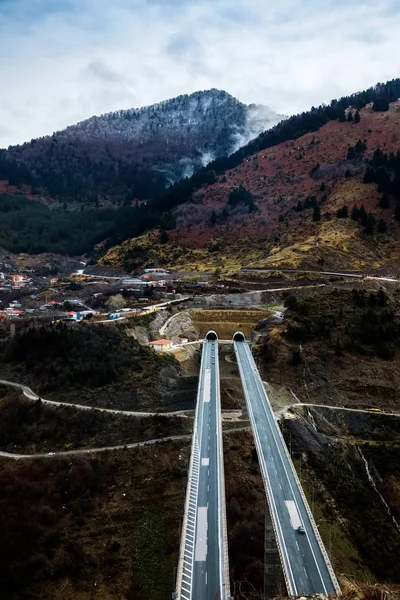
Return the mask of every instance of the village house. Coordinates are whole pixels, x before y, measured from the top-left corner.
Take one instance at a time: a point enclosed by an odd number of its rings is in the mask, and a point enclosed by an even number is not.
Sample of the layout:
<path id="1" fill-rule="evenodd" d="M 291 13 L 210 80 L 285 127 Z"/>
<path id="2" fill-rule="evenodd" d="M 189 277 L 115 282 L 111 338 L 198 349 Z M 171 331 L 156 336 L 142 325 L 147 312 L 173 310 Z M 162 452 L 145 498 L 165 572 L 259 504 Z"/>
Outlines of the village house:
<path id="1" fill-rule="evenodd" d="M 160 339 L 150 342 L 149 341 L 149 346 L 153 348 L 155 350 L 159 352 L 163 352 L 167 351 L 171 349 L 173 345 L 173 341 L 171 340 L 164 339 Z"/>

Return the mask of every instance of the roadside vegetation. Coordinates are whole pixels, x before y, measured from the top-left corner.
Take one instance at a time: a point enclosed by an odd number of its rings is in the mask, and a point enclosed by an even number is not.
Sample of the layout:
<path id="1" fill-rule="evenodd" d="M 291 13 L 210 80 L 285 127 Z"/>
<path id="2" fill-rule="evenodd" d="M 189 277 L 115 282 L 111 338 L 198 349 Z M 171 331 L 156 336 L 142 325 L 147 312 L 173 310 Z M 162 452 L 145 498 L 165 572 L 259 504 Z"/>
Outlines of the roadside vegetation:
<path id="1" fill-rule="evenodd" d="M 98 387 L 118 380 L 131 370 L 137 373 L 145 372 L 145 366 L 158 361 L 166 363 L 174 361 L 168 356 L 155 355 L 149 348 L 140 345 L 136 340 L 126 335 L 117 328 L 92 325 L 76 328 L 61 323 L 56 326 L 45 326 L 37 328 L 28 328 L 5 344 L 3 358 L 4 363 L 14 364 L 23 362 L 30 374 L 42 378 L 42 390 L 65 386 L 79 386 L 86 383 L 91 387 Z"/>
<path id="2" fill-rule="evenodd" d="M 50 398 L 105 408 L 117 408 L 129 410 L 167 411 L 169 407 L 163 403 L 164 384 L 163 377 L 179 378 L 179 365 L 172 356 L 156 353 L 135 340 L 128 327 L 97 325 L 90 323 L 74 327 L 61 324 L 33 327 L 26 326 L 14 337 L 3 342 L 1 346 L 0 375 L 5 379 L 27 384 L 36 392 Z"/>
<path id="3" fill-rule="evenodd" d="M 285 420 L 284 435 L 290 442 L 299 476 L 301 455 L 301 474 L 310 504 L 315 503 L 315 516 L 327 549 L 331 546 L 334 565 L 339 573 L 343 572 L 359 580 L 398 583 L 398 568 L 392 557 L 400 553 L 400 529 L 393 519 L 400 519 L 400 498 L 399 494 L 400 474 L 400 419 L 377 414 L 356 415 L 348 413 L 316 408 L 304 410 L 300 408 L 294 410 L 304 418 Z M 374 479 L 375 489 L 368 477 L 367 464 L 370 477 Z M 381 439 L 383 431 L 387 433 L 388 440 Z"/>
<path id="4" fill-rule="evenodd" d="M 0 548 L 0 584 L 3 597 L 9 600 L 88 600 L 93 597 L 110 600 L 163 600 L 171 595 L 173 587 L 173 575 L 178 559 L 180 517 L 182 513 L 186 483 L 185 461 L 189 447 L 187 442 L 172 442 L 167 444 L 104 453 L 95 457 L 71 457 L 15 461 L 2 459 L 0 473 L 0 506 L 2 541 Z"/>
<path id="5" fill-rule="evenodd" d="M 40 401 L 30 402 L 16 390 L 0 385 L 0 450 L 14 454 L 30 454 L 119 445 L 192 432 L 192 420 L 162 416 L 136 417 L 102 412 L 101 410 L 84 410 L 66 406 L 51 406 Z"/>
<path id="6" fill-rule="evenodd" d="M 390 296 L 382 289 L 378 290 L 352 289 L 320 294 L 311 293 L 300 298 L 291 295 L 286 299 L 285 304 L 288 309 L 287 315 L 290 320 L 285 336 L 292 341 L 305 343 L 312 340 L 324 339 L 334 350 L 338 357 L 345 351 L 374 356 L 390 361 L 400 349 L 400 304 L 397 296 Z"/>

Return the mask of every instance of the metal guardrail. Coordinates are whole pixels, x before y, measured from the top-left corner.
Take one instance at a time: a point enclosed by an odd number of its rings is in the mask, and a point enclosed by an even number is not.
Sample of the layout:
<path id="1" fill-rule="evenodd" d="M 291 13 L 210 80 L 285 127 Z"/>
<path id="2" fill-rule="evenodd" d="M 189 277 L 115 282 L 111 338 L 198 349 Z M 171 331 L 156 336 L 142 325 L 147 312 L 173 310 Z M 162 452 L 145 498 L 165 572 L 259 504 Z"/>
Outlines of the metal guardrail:
<path id="1" fill-rule="evenodd" d="M 223 576 L 220 578 L 224 580 L 224 589 L 222 595 L 222 600 L 230 600 L 230 587 L 229 566 L 228 547 L 227 532 L 226 509 L 225 489 L 224 468 L 223 443 L 221 409 L 220 390 L 219 359 L 217 350 L 216 355 L 216 368 L 215 372 L 216 378 L 216 398 L 217 424 L 218 464 L 220 488 L 220 492 L 218 496 L 221 504 L 218 508 L 220 531 L 222 539 L 222 550 L 220 547 L 220 554 L 222 554 L 223 564 Z"/>
<path id="2" fill-rule="evenodd" d="M 272 495 L 271 484 L 269 479 L 267 470 L 264 467 L 263 461 L 259 461 L 265 489 L 268 506 L 271 514 L 275 517 L 271 519 L 281 563 L 287 591 L 290 596 L 294 596 L 295 593 L 290 581 L 289 573 L 287 567 L 287 562 L 284 556 L 283 547 L 276 524 L 279 517 L 275 513 L 275 508 L 272 499 Z M 256 431 L 256 426 L 249 394 L 246 386 L 243 386 L 247 407 L 253 431 Z M 245 380 L 244 374 L 241 363 L 239 359 L 235 341 L 234 347 L 240 374 L 242 381 Z M 262 453 L 260 443 L 258 437 L 255 435 L 254 437 L 258 454 L 260 457 Z"/>
<path id="3" fill-rule="evenodd" d="M 176 593 L 173 595 L 179 600 L 190 600 L 191 596 L 191 580 L 193 570 L 195 543 L 195 536 L 196 524 L 197 516 L 195 508 L 193 521 L 193 507 L 197 507 L 200 465 L 199 443 L 197 435 L 198 429 L 198 416 L 200 404 L 203 367 L 204 361 L 204 347 L 203 347 L 200 370 L 200 378 L 198 387 L 196 407 L 193 429 L 193 433 L 189 471 L 186 493 L 184 516 L 181 535 L 180 552 L 176 581 Z M 182 592 L 183 582 L 184 576 L 190 581 L 190 585 L 186 586 L 189 591 L 188 595 Z M 189 526 L 189 513 L 191 510 L 191 526 Z"/>
<path id="4" fill-rule="evenodd" d="M 176 590 L 172 597 L 177 600 L 192 600 L 192 582 L 197 524 L 197 504 L 199 489 L 200 461 L 200 441 L 198 437 L 198 425 L 199 411 L 204 390 L 204 368 L 205 346 L 203 345 L 195 416 L 194 421 L 192 444 L 183 523 L 181 535 L 180 552 L 176 581 Z M 228 551 L 224 476 L 222 424 L 220 401 L 220 385 L 218 355 L 217 351 L 215 360 L 217 432 L 218 505 L 218 528 L 220 559 L 219 569 L 220 581 L 224 583 L 221 592 L 221 600 L 232 600 L 230 594 L 229 564 Z"/>

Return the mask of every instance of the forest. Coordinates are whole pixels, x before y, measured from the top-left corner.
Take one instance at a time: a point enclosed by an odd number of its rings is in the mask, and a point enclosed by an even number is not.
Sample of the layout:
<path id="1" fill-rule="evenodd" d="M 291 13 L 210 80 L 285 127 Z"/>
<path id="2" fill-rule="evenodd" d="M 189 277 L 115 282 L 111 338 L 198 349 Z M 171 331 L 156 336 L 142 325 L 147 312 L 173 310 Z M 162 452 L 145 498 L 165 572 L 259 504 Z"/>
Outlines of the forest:
<path id="1" fill-rule="evenodd" d="M 141 345 L 121 328 L 110 328 L 99 325 L 83 325 L 79 328 L 72 328 L 62 323 L 55 326 L 42 326 L 38 328 L 27 328 L 13 338 L 3 343 L 0 348 L 3 368 L 23 363 L 27 372 L 41 385 L 41 390 L 62 388 L 64 386 L 75 388 L 83 385 L 95 388 L 116 382 L 134 374 L 141 374 L 143 378 L 150 375 L 152 371 L 160 369 L 162 365 L 174 364 L 174 359 L 169 356 L 159 356 L 147 347 Z"/>
<path id="2" fill-rule="evenodd" d="M 371 102 L 375 111 L 386 111 L 390 103 L 400 97 L 400 79 L 395 79 L 384 84 L 379 84 L 364 91 L 339 99 L 284 120 L 229 156 L 219 158 L 198 170 L 189 178 L 182 179 L 166 189 L 164 176 L 153 168 L 154 158 L 145 157 L 140 168 L 135 159 L 129 160 L 129 152 L 122 161 L 106 146 L 93 150 L 78 148 L 73 140 L 52 141 L 46 161 L 46 168 L 33 172 L 26 163 L 21 164 L 8 151 L 0 150 L 0 177 L 17 185 L 24 183 L 32 186 L 33 194 L 40 188 L 60 199 L 92 203 L 93 210 L 79 212 L 52 211 L 19 197 L 13 200 L 8 196 L 0 196 L 0 245 L 15 252 L 37 252 L 52 251 L 74 255 L 93 252 L 95 245 L 106 240 L 105 249 L 155 227 L 167 230 L 175 227 L 176 223 L 171 214 L 172 209 L 190 200 L 194 191 L 217 181 L 218 176 L 240 164 L 248 156 L 285 141 L 298 138 L 306 133 L 316 131 L 330 120 L 342 119 L 345 109 L 351 106 L 360 109 Z M 384 193 L 398 194 L 398 161 L 396 157 L 383 158 L 376 155 L 363 181 L 376 181 Z M 96 211 L 101 195 L 105 195 L 120 208 Z M 133 198 L 146 198 L 146 202 L 131 206 Z M 235 204 L 238 200 L 233 196 L 230 201 Z"/>
<path id="3" fill-rule="evenodd" d="M 158 211 L 152 210 L 145 205 L 139 206 L 126 206 L 116 209 L 110 209 L 78 211 L 71 211 L 60 209 L 52 209 L 45 205 L 28 199 L 22 195 L 0 194 L 0 247 L 15 253 L 24 252 L 34 254 L 49 252 L 74 256 L 93 253 L 95 245 L 107 239 L 107 245 L 111 246 L 125 239 L 139 234 L 149 228 L 159 225 L 170 227 L 167 216 L 161 215 Z"/>

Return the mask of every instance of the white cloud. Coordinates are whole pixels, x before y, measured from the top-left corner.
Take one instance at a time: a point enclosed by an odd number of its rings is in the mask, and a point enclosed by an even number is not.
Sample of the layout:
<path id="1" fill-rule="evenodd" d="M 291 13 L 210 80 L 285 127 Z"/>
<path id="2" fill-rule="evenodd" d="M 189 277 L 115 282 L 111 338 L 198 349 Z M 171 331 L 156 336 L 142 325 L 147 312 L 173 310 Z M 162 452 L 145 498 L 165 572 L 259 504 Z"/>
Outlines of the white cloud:
<path id="1" fill-rule="evenodd" d="M 400 75 L 400 55 L 397 48 L 400 35 L 400 15 L 393 0 L 327 0 L 323 3 L 313 0 L 115 0 L 30 0 L 28 13 L 26 0 L 2 0 L 0 11 L 0 52 L 4 59 L 0 64 L 0 147 L 49 133 L 95 114 L 152 103 L 180 94 L 213 87 L 224 89 L 245 102 L 267 104 L 277 112 L 290 114 Z"/>

